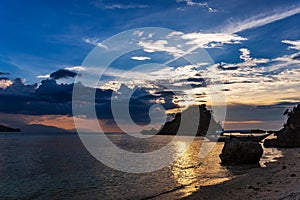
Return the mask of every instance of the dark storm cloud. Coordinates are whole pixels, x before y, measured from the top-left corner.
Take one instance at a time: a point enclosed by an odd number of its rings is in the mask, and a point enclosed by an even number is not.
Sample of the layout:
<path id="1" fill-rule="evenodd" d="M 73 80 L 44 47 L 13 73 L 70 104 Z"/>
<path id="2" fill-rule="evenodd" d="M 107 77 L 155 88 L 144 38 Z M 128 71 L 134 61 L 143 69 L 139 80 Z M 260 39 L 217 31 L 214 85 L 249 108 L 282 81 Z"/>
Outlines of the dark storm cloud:
<path id="1" fill-rule="evenodd" d="M 254 83 L 254 81 L 249 81 L 245 80 L 247 81 L 230 81 L 222 82 L 222 84 L 228 84 L 226 85 L 230 84 L 234 84 L 245 83 Z"/>
<path id="2" fill-rule="evenodd" d="M 54 102 L 61 103 L 70 101 L 72 98 L 72 94 L 73 84 L 57 84 L 55 80 L 43 80 L 41 83 L 41 84 L 37 90 L 35 92 L 35 96 L 41 99 L 43 99 L 50 102 Z"/>
<path id="3" fill-rule="evenodd" d="M 50 85 L 49 81 L 43 81 L 39 88 L 36 84 L 24 84 L 21 79 L 18 78 L 14 80 L 13 84 L 9 86 L 5 89 L 0 91 L 0 112 L 16 114 L 29 114 L 33 115 L 56 114 L 64 114 L 71 115 L 71 104 L 69 100 L 66 101 L 64 98 L 70 94 L 65 92 L 68 90 L 73 88 L 71 86 L 66 90 L 60 89 L 66 85 L 57 85 L 55 81 L 52 83 L 52 87 L 48 87 L 49 91 L 44 93 L 40 92 L 45 87 Z"/>
<path id="4" fill-rule="evenodd" d="M 223 89 L 220 91 L 232 91 L 229 89 Z"/>
<path id="5" fill-rule="evenodd" d="M 204 78 L 196 77 L 194 78 L 188 78 L 187 81 L 194 82 L 205 82 L 205 79 Z"/>
<path id="6" fill-rule="evenodd" d="M 0 72 L 0 75 L 10 75 L 10 73 Z"/>
<path id="7" fill-rule="evenodd" d="M 57 71 L 52 73 L 51 75 L 50 73 L 50 77 L 55 80 L 57 80 L 63 78 L 72 78 L 76 76 L 77 74 L 77 73 L 64 69 L 59 69 L 61 70 L 57 70 Z"/>
<path id="8" fill-rule="evenodd" d="M 13 84 L 6 88 L 3 92 L 4 96 L 6 94 L 19 96 L 22 95 L 26 96 L 30 95 L 35 92 L 36 88 L 37 88 L 37 84 L 29 84 L 25 85 L 20 78 L 16 78 L 13 82 Z"/>
<path id="9" fill-rule="evenodd" d="M 231 67 L 224 67 L 224 64 L 218 64 L 217 68 L 220 70 L 236 70 L 239 68 L 237 66 Z"/>
<path id="10" fill-rule="evenodd" d="M 295 60 L 300 60 L 300 54 L 296 54 L 298 55 L 295 55 L 291 58 Z"/>
<path id="11" fill-rule="evenodd" d="M 38 115 L 65 115 L 72 116 L 72 95 L 74 84 L 58 84 L 54 79 L 43 80 L 39 86 L 36 84 L 24 84 L 20 78 L 14 80 L 13 84 L 4 89 L 0 89 L 0 112 L 4 113 Z M 158 99 L 166 96 L 165 100 L 161 105 L 166 109 L 170 109 L 177 106 L 172 101 L 172 97 L 164 94 L 157 94 L 153 95 L 148 92 L 146 88 L 135 88 L 130 99 L 129 104 L 125 108 L 129 107 L 130 114 L 133 120 L 138 123 L 150 123 L 149 112 L 151 106 L 155 104 Z M 109 89 L 95 89 L 85 86 L 80 83 L 76 83 L 77 88 L 80 90 L 80 95 L 79 100 L 84 103 L 80 114 L 86 115 L 90 103 L 95 104 L 95 108 L 98 119 L 114 120 L 111 109 L 111 100 L 113 91 Z M 113 102 L 119 105 L 126 104 L 127 100 L 126 98 L 121 98 Z M 92 102 L 87 102 L 86 98 L 91 96 L 95 96 L 95 100 Z M 130 89 L 123 85 L 122 88 L 128 90 L 128 92 L 132 92 Z"/>
<path id="12" fill-rule="evenodd" d="M 178 81 L 182 84 L 179 86 L 175 86 L 176 90 L 180 91 L 181 90 L 187 90 L 193 88 L 207 87 L 208 83 L 209 85 L 209 80 L 207 79 L 202 78 L 201 75 L 197 74 L 196 73 L 195 77 L 191 77 L 186 79 L 182 79 Z"/>
<path id="13" fill-rule="evenodd" d="M 176 91 L 164 90 L 166 91 L 161 91 L 155 92 L 154 96 L 155 95 L 158 98 L 163 98 L 165 102 L 164 107 L 165 109 L 169 109 L 178 108 L 180 107 L 176 104 L 174 104 L 173 100 L 177 98 L 178 94 L 179 95 L 185 94 L 181 91 Z"/>
<path id="14" fill-rule="evenodd" d="M 193 78 L 189 78 L 186 80 L 192 88 L 207 87 L 207 85 L 209 82 L 209 80 L 205 80 L 204 78 L 198 77 L 191 77 Z"/>
<path id="15" fill-rule="evenodd" d="M 169 90 L 164 90 L 166 91 L 158 91 L 154 93 L 159 96 L 170 97 L 174 96 L 176 94 L 174 92 Z"/>
<path id="16" fill-rule="evenodd" d="M 6 89 L 0 90 L 0 112 L 19 114 L 43 115 L 47 114 L 68 115 L 72 115 L 72 92 L 74 84 L 57 84 L 55 80 L 43 80 L 38 88 L 36 84 L 28 85 L 23 83 L 21 79 L 15 79 L 12 85 L 8 86 Z"/>
<path id="17" fill-rule="evenodd" d="M 135 123 L 144 124 L 150 123 L 151 120 L 149 116 L 149 112 L 152 106 L 158 104 L 160 99 L 165 100 L 159 104 L 166 110 L 171 109 L 179 107 L 172 101 L 174 94 L 170 92 L 166 92 L 151 94 L 148 92 L 147 88 L 140 88 L 138 87 L 131 89 L 124 85 L 122 85 L 120 90 L 124 95 L 123 100 L 121 96 L 121 98 L 113 101 L 113 103 L 118 107 L 119 105 L 120 109 L 129 109 L 130 116 Z M 103 109 L 96 109 L 98 113 L 98 117 L 101 118 L 103 117 Z M 108 116 L 111 114 L 110 109 L 105 109 L 109 111 L 106 113 L 108 118 L 113 118 L 112 116 Z M 129 105 L 127 105 L 126 101 L 128 97 L 127 94 L 131 94 L 129 101 Z M 128 119 L 124 117 L 123 121 L 127 121 Z M 109 104 L 106 108 L 110 106 L 111 101 L 109 101 Z"/>

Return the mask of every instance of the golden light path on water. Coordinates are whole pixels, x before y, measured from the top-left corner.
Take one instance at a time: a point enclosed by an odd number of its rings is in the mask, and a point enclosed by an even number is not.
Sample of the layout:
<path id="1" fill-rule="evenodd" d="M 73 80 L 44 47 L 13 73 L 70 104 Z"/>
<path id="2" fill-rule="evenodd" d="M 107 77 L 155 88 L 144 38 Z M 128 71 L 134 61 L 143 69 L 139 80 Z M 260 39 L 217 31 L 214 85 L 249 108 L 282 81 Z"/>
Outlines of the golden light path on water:
<path id="1" fill-rule="evenodd" d="M 222 150 L 224 143 L 220 142 L 216 143 L 212 150 L 210 151 L 206 157 L 200 159 L 199 153 L 201 146 L 203 143 L 203 138 L 195 138 L 194 142 L 193 142 L 188 149 L 187 143 L 184 140 L 176 142 L 175 145 L 177 155 L 181 155 L 170 167 L 173 177 L 177 182 L 179 186 L 175 192 L 165 195 L 159 196 L 159 198 L 164 199 L 178 199 L 189 196 L 195 192 L 201 189 L 202 186 L 206 186 L 219 184 L 223 182 L 231 180 L 234 177 L 241 174 L 247 173 L 247 171 L 254 167 L 255 168 L 259 166 L 251 166 L 247 165 L 243 166 L 222 166 L 219 156 Z M 260 163 L 260 167 L 266 167 L 266 164 L 270 162 L 275 162 L 277 158 L 282 156 L 281 150 L 270 148 L 264 148 L 264 153 L 261 159 Z"/>
<path id="2" fill-rule="evenodd" d="M 217 143 L 210 152 L 205 158 L 200 158 L 199 153 L 203 140 L 202 138 L 196 138 L 189 148 L 187 146 L 186 142 L 182 141 L 179 141 L 175 144 L 176 148 L 176 154 L 181 155 L 174 163 L 170 168 L 174 178 L 182 188 L 173 194 L 175 198 L 180 198 L 188 196 L 197 191 L 202 186 L 212 185 L 220 183 L 230 179 L 232 177 L 230 172 L 224 167 L 220 165 L 219 155 L 223 147 L 223 143 Z M 184 149 L 188 148 L 186 151 Z"/>

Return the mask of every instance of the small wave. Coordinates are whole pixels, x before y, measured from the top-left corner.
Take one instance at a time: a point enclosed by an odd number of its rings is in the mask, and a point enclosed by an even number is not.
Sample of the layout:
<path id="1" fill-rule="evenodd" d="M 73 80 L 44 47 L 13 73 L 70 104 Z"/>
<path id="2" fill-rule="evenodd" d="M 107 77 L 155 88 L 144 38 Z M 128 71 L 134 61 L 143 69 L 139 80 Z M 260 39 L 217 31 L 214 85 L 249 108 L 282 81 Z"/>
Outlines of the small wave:
<path id="1" fill-rule="evenodd" d="M 176 165 L 173 166 L 179 169 L 184 170 L 194 168 L 199 168 L 202 164 L 203 163 L 199 163 L 199 164 L 187 166 L 185 167 L 183 167 Z"/>

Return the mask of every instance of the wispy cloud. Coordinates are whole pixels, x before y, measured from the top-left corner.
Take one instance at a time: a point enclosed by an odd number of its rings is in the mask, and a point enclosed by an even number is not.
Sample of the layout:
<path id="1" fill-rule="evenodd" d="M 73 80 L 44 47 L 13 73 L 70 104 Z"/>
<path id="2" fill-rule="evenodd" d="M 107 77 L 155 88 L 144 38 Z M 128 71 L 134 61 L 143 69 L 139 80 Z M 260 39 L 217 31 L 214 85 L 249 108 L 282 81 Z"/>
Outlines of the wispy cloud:
<path id="1" fill-rule="evenodd" d="M 245 48 L 241 48 L 240 51 L 241 52 L 240 59 L 245 61 L 250 60 L 250 50 L 249 50 Z"/>
<path id="2" fill-rule="evenodd" d="M 72 67 L 68 67 L 64 68 L 64 70 L 73 71 L 82 71 L 87 69 L 81 66 L 74 66 Z M 37 78 L 42 79 L 47 79 L 51 77 L 51 74 L 46 74 L 44 75 L 38 75 Z M 74 72 L 69 72 L 72 73 Z"/>
<path id="3" fill-rule="evenodd" d="M 214 13 L 220 11 L 216 9 L 211 7 L 208 7 L 208 12 Z"/>
<path id="4" fill-rule="evenodd" d="M 243 62 L 237 63 L 223 63 L 214 65 L 219 68 L 219 79 L 224 85 L 226 89 L 226 93 L 230 98 L 230 103 L 236 103 L 241 102 L 245 104 L 274 104 L 282 101 L 282 98 L 295 99 L 299 92 L 300 80 L 299 82 L 300 71 L 298 68 L 300 62 L 297 58 L 298 54 L 286 55 L 274 59 L 256 58 L 251 57 L 250 50 L 242 47 L 240 57 Z M 233 70 L 225 70 L 229 68 Z M 272 94 L 272 98 L 270 98 L 270 94 Z M 244 95 L 246 93 L 250 95 Z M 217 66 L 221 65 L 221 67 Z"/>
<path id="5" fill-rule="evenodd" d="M 296 8 L 284 10 L 277 10 L 275 13 L 267 15 L 259 15 L 251 18 L 244 21 L 240 21 L 234 22 L 222 28 L 224 32 L 229 33 L 235 33 L 263 26 L 271 23 L 297 14 L 300 13 L 300 7 L 296 7 Z"/>
<path id="6" fill-rule="evenodd" d="M 290 49 L 300 50 L 300 40 L 293 41 L 291 40 L 283 40 L 282 42 L 287 44 L 292 45 L 287 48 Z"/>
<path id="7" fill-rule="evenodd" d="M 125 10 L 130 9 L 145 8 L 148 8 L 149 6 L 150 5 L 143 4 L 123 3 L 112 3 L 108 1 L 98 0 L 99 1 L 94 1 L 93 4 L 97 7 L 103 9 L 115 10 L 116 9 L 121 9 Z"/>
<path id="8" fill-rule="evenodd" d="M 50 74 L 45 74 L 47 75 L 40 75 L 36 77 L 40 79 L 45 79 L 50 78 Z"/>
<path id="9" fill-rule="evenodd" d="M 220 33 L 192 33 L 184 34 L 180 32 L 175 32 L 169 35 L 172 36 L 176 36 L 181 35 L 182 39 L 191 40 L 187 43 L 195 45 L 184 51 L 184 53 L 179 55 L 175 56 L 174 60 L 189 54 L 195 50 L 199 48 L 211 48 L 220 47 L 226 44 L 238 44 L 242 41 L 248 39 L 235 34 L 237 33 L 246 30 L 263 26 L 268 24 L 285 18 L 300 13 L 300 7 L 281 11 L 275 11 L 277 12 L 269 15 L 262 15 L 256 16 L 244 21 L 240 21 L 232 23 L 221 28 Z M 249 64 L 264 63 L 269 61 L 266 59 L 252 59 L 253 60 L 244 63 Z M 182 0 L 185 2 L 193 2 L 188 0 Z M 173 60 L 169 61 L 172 62 Z"/>
<path id="10" fill-rule="evenodd" d="M 145 56 L 134 56 L 130 58 L 133 60 L 139 60 L 140 61 L 149 60 L 152 58 Z"/>
<path id="11" fill-rule="evenodd" d="M 178 57 L 184 54 L 184 51 L 181 49 L 173 45 L 170 45 L 168 41 L 169 40 L 159 40 L 155 41 L 139 41 L 138 44 L 139 46 L 143 47 L 145 52 L 153 53 L 154 52 L 165 52 L 169 54 L 175 56 L 173 57 Z"/>
<path id="12" fill-rule="evenodd" d="M 191 0 L 176 0 L 177 3 L 183 3 L 187 6 L 193 7 L 197 7 L 206 8 L 208 12 L 210 12 L 214 13 L 220 11 L 216 9 L 209 6 L 207 2 L 198 2 Z M 186 9 L 183 7 L 179 7 L 178 9 L 179 11 L 183 11 Z"/>
<path id="13" fill-rule="evenodd" d="M 252 57 L 251 52 L 247 47 L 239 48 L 241 61 L 237 63 L 221 63 L 208 67 L 218 71 L 220 84 L 224 84 L 225 91 L 230 97 L 230 103 L 235 103 L 239 102 L 251 104 L 271 104 L 280 102 L 282 98 L 282 91 L 286 92 L 285 97 L 293 99 L 296 98 L 299 88 L 300 83 L 297 77 L 300 77 L 300 70 L 290 67 L 300 60 L 293 61 L 295 54 L 284 57 L 279 57 L 276 59 L 270 59 L 261 57 Z M 205 33 L 197 32 L 188 33 L 178 32 L 173 32 L 162 39 L 146 38 L 144 32 L 136 32 L 133 34 L 138 36 L 138 44 L 147 52 L 164 52 L 173 56 L 172 61 L 191 53 L 198 48 L 218 48 L 227 45 L 231 45 L 239 44 L 246 40 L 246 37 L 240 36 L 238 32 L 263 26 L 294 15 L 300 13 L 300 8 L 294 8 L 289 10 L 277 11 L 270 14 L 265 14 L 252 17 L 244 21 L 240 21 L 230 24 L 218 32 Z M 195 101 L 190 93 L 198 93 L 207 92 L 207 88 L 203 87 L 184 89 L 184 84 L 193 84 L 187 81 L 199 79 L 199 74 L 203 75 L 207 69 L 201 69 L 196 67 L 181 66 L 183 67 L 172 68 L 168 67 L 156 70 L 146 72 L 142 71 L 134 71 L 127 73 L 115 69 L 106 71 L 106 75 L 118 78 L 122 78 L 122 84 L 128 84 L 133 81 L 138 82 L 140 86 L 149 87 L 154 87 L 153 84 L 149 86 L 149 82 L 158 82 L 163 85 L 166 85 L 179 90 L 184 90 L 185 94 L 181 98 L 191 102 Z M 300 50 L 300 41 L 283 40 L 282 42 L 291 45 L 289 49 Z M 190 6 L 200 6 L 196 2 L 188 0 L 177 1 Z M 142 56 L 134 56 L 130 59 L 141 60 L 147 60 Z M 175 42 L 176 40 L 185 41 L 183 45 Z M 111 82 L 111 85 L 117 85 L 118 82 Z M 123 78 L 120 74 L 126 74 Z M 272 93 L 272 99 L 269 98 Z M 244 95 L 246 93 L 251 95 Z"/>
<path id="14" fill-rule="evenodd" d="M 295 53 L 295 54 L 288 55 L 284 55 L 276 58 L 272 60 L 277 61 L 284 62 L 290 64 L 290 65 L 295 64 L 300 64 L 300 55 L 299 53 Z"/>
<path id="15" fill-rule="evenodd" d="M 148 5 L 136 4 L 112 4 L 108 5 L 105 5 L 105 8 L 108 9 L 128 9 L 141 8 L 145 8 L 149 7 Z"/>
<path id="16" fill-rule="evenodd" d="M 85 43 L 100 47 L 103 47 L 101 48 L 107 49 L 108 47 L 101 43 L 98 38 L 93 38 L 86 37 L 82 38 L 82 39 Z"/>
<path id="17" fill-rule="evenodd" d="M 141 37 L 144 33 L 144 31 L 141 31 L 137 30 L 133 32 L 133 35 L 138 35 L 136 36 Z"/>
<path id="18" fill-rule="evenodd" d="M 152 53 L 155 52 L 165 52 L 171 55 L 177 59 L 186 55 L 199 48 L 214 48 L 221 47 L 226 44 L 238 44 L 247 39 L 242 37 L 235 34 L 221 33 L 205 33 L 195 32 L 186 34 L 181 32 L 172 32 L 168 34 L 165 40 L 140 40 L 138 43 L 139 46 L 143 47 L 144 51 Z M 185 41 L 184 45 L 178 43 L 178 41 Z M 169 61 L 172 62 L 173 60 Z"/>
<path id="19" fill-rule="evenodd" d="M 221 33 L 205 33 L 196 32 L 192 33 L 184 34 L 182 32 L 181 37 L 181 38 L 185 40 L 188 40 L 187 44 L 193 44 L 200 48 L 211 48 L 220 47 L 224 45 L 225 44 L 238 44 L 242 41 L 247 40 L 247 39 L 242 37 L 235 34 Z"/>
<path id="20" fill-rule="evenodd" d="M 72 67 L 68 67 L 64 68 L 64 69 L 72 71 L 82 71 L 86 70 L 86 68 L 81 66 L 74 66 Z"/>
<path id="21" fill-rule="evenodd" d="M 207 6 L 207 2 L 196 2 L 192 0 L 177 0 L 177 3 L 181 3 L 182 2 L 189 6 L 201 6 L 199 7 Z"/>

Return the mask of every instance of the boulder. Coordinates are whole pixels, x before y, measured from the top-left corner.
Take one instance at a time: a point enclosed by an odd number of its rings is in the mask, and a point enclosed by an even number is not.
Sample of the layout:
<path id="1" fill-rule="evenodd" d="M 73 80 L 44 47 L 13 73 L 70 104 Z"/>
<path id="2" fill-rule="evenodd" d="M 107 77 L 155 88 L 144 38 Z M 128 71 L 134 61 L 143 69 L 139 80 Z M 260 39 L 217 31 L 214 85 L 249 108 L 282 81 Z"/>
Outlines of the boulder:
<path id="1" fill-rule="evenodd" d="M 263 155 L 263 151 L 262 147 L 260 143 L 255 141 L 244 141 L 240 140 L 237 138 L 231 138 L 227 140 L 226 139 L 224 146 L 220 155 L 220 158 L 222 162 L 222 164 L 255 164 L 259 163 L 260 159 Z"/>

